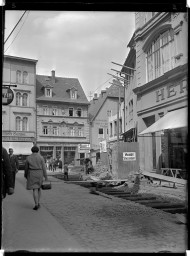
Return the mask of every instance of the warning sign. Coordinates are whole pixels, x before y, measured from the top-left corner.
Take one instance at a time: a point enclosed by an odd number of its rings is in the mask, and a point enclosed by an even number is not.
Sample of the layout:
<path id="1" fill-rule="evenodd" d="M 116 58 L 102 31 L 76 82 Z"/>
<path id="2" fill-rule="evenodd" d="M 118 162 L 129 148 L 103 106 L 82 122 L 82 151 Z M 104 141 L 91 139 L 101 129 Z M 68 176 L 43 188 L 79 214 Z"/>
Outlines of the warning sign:
<path id="1" fill-rule="evenodd" d="M 136 152 L 123 152 L 123 161 L 136 161 Z"/>

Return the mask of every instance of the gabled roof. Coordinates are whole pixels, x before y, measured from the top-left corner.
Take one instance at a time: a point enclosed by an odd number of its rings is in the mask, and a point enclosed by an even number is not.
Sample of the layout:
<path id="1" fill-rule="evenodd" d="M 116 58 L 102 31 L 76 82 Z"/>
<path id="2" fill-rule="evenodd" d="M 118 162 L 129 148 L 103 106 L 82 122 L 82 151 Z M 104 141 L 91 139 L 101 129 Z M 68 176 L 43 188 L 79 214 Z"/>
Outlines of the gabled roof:
<path id="1" fill-rule="evenodd" d="M 117 99 L 119 98 L 119 94 L 118 85 L 111 85 L 110 87 L 105 90 L 105 94 L 103 96 L 101 95 L 98 97 L 96 101 L 92 100 L 90 102 L 89 111 L 88 109 L 89 117 L 90 121 L 93 121 L 103 106 L 105 102 L 108 98 L 113 98 Z M 121 90 L 120 89 L 120 94 L 121 100 L 124 99 L 124 87 L 122 86 L 120 86 Z"/>
<path id="2" fill-rule="evenodd" d="M 55 83 L 52 82 L 51 77 L 52 76 L 36 75 L 36 97 L 37 101 L 59 102 L 63 102 L 76 104 L 80 103 L 81 104 L 90 104 L 88 100 L 78 79 L 76 78 L 71 78 L 55 77 Z M 47 87 L 45 86 L 50 85 L 52 86 L 52 97 L 45 97 L 43 89 L 43 87 Z M 68 90 L 73 88 L 74 87 L 77 91 L 77 99 L 71 99 Z"/>

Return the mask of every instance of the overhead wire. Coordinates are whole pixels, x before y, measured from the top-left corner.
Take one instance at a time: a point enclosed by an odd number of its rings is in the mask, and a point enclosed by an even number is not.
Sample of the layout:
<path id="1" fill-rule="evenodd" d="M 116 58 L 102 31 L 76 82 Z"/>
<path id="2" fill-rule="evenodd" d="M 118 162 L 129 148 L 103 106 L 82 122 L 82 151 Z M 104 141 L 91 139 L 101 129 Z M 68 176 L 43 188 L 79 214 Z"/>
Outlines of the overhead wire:
<path id="1" fill-rule="evenodd" d="M 25 23 L 30 11 L 29 10 L 25 19 L 18 32 L 15 37 L 12 41 L 11 43 L 4 52 L 5 54 L 7 50 L 8 50 L 15 40 L 20 32 L 22 28 Z M 21 16 L 23 17 L 23 16 L 25 13 Z M 12 30 L 11 35 L 13 31 L 14 30 Z M 5 43 L 7 41 L 6 39 Z M 25 12 L 26 12 L 26 11 L 25 10 Z M 20 20 L 21 20 L 21 19 L 20 18 Z M 18 23 L 17 22 L 17 24 L 18 24 Z M 16 26 L 15 25 L 15 27 L 16 27 Z M 10 36 L 10 35 L 9 34 L 9 36 Z M 7 39 L 8 39 L 8 38 L 7 37 Z"/>

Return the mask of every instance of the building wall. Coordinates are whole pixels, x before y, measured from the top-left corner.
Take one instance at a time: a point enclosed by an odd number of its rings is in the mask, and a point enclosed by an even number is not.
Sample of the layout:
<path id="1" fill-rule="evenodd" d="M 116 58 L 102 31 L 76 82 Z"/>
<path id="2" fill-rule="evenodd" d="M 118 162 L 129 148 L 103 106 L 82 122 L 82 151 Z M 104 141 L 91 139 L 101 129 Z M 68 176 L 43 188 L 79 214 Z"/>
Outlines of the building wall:
<path id="1" fill-rule="evenodd" d="M 36 79 L 35 80 L 36 74 L 36 60 L 33 60 L 10 56 L 6 56 L 4 59 L 3 72 L 3 85 L 16 85 L 16 87 L 10 87 L 14 94 L 14 98 L 11 104 L 6 106 L 2 106 L 2 123 L 3 121 L 2 130 L 2 140 L 6 142 L 31 142 L 31 146 L 36 139 L 36 113 L 35 109 L 36 109 L 35 97 Z M 27 106 L 16 106 L 16 93 L 20 91 L 21 95 L 26 92 L 28 95 Z M 21 130 L 16 130 L 16 116 L 20 116 L 21 118 L 26 117 L 28 118 L 27 130 L 25 132 L 21 127 Z M 28 73 L 27 82 L 23 82 L 23 72 L 25 71 Z M 21 71 L 21 81 L 18 81 L 17 78 L 16 73 L 18 70 Z"/>
<path id="2" fill-rule="evenodd" d="M 107 98 L 102 107 L 90 126 L 91 147 L 91 148 L 94 152 L 91 153 L 92 159 L 93 164 L 96 164 L 96 153 L 100 151 L 100 142 L 105 140 L 107 141 L 109 140 L 108 133 L 108 115 L 110 112 L 108 111 L 111 111 L 112 115 L 115 115 L 117 112 L 118 100 L 113 98 Z M 103 132 L 104 136 L 103 137 L 99 135 L 99 128 L 103 128 Z"/>
<path id="3" fill-rule="evenodd" d="M 154 119 L 154 122 L 158 120 L 169 111 L 187 106 L 187 67 L 184 65 L 187 64 L 187 19 L 185 13 L 158 13 L 143 26 L 142 20 L 145 19 L 145 13 L 136 13 L 136 35 L 135 40 L 136 44 L 137 72 L 137 87 L 145 89 L 139 91 L 137 98 L 138 129 L 138 133 L 139 133 L 148 127 L 146 121 L 150 121 Z M 164 26 L 167 26 L 173 28 L 174 38 L 174 49 L 175 53 L 174 60 L 174 67 L 157 78 L 149 82 L 147 76 L 146 53 L 144 51 L 144 47 L 148 40 L 153 40 L 154 33 Z M 138 137 L 140 152 L 140 168 L 147 171 L 152 171 L 155 167 L 153 159 L 153 141 L 151 134 L 147 136 Z M 161 132 L 156 132 L 155 142 L 156 148 L 156 168 L 160 169 L 159 161 L 162 151 Z"/>

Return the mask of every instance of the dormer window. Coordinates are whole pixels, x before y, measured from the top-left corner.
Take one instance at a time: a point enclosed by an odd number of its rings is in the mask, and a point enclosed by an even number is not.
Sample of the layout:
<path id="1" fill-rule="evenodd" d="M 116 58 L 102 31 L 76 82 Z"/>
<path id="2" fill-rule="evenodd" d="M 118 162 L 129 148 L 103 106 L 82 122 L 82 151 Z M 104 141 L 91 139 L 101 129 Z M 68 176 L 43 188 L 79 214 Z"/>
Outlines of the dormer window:
<path id="1" fill-rule="evenodd" d="M 73 87 L 70 91 L 70 95 L 71 99 L 77 99 L 77 90 L 74 88 Z"/>
<path id="2" fill-rule="evenodd" d="M 48 97 L 52 97 L 52 89 L 50 88 L 45 88 L 45 96 Z"/>

